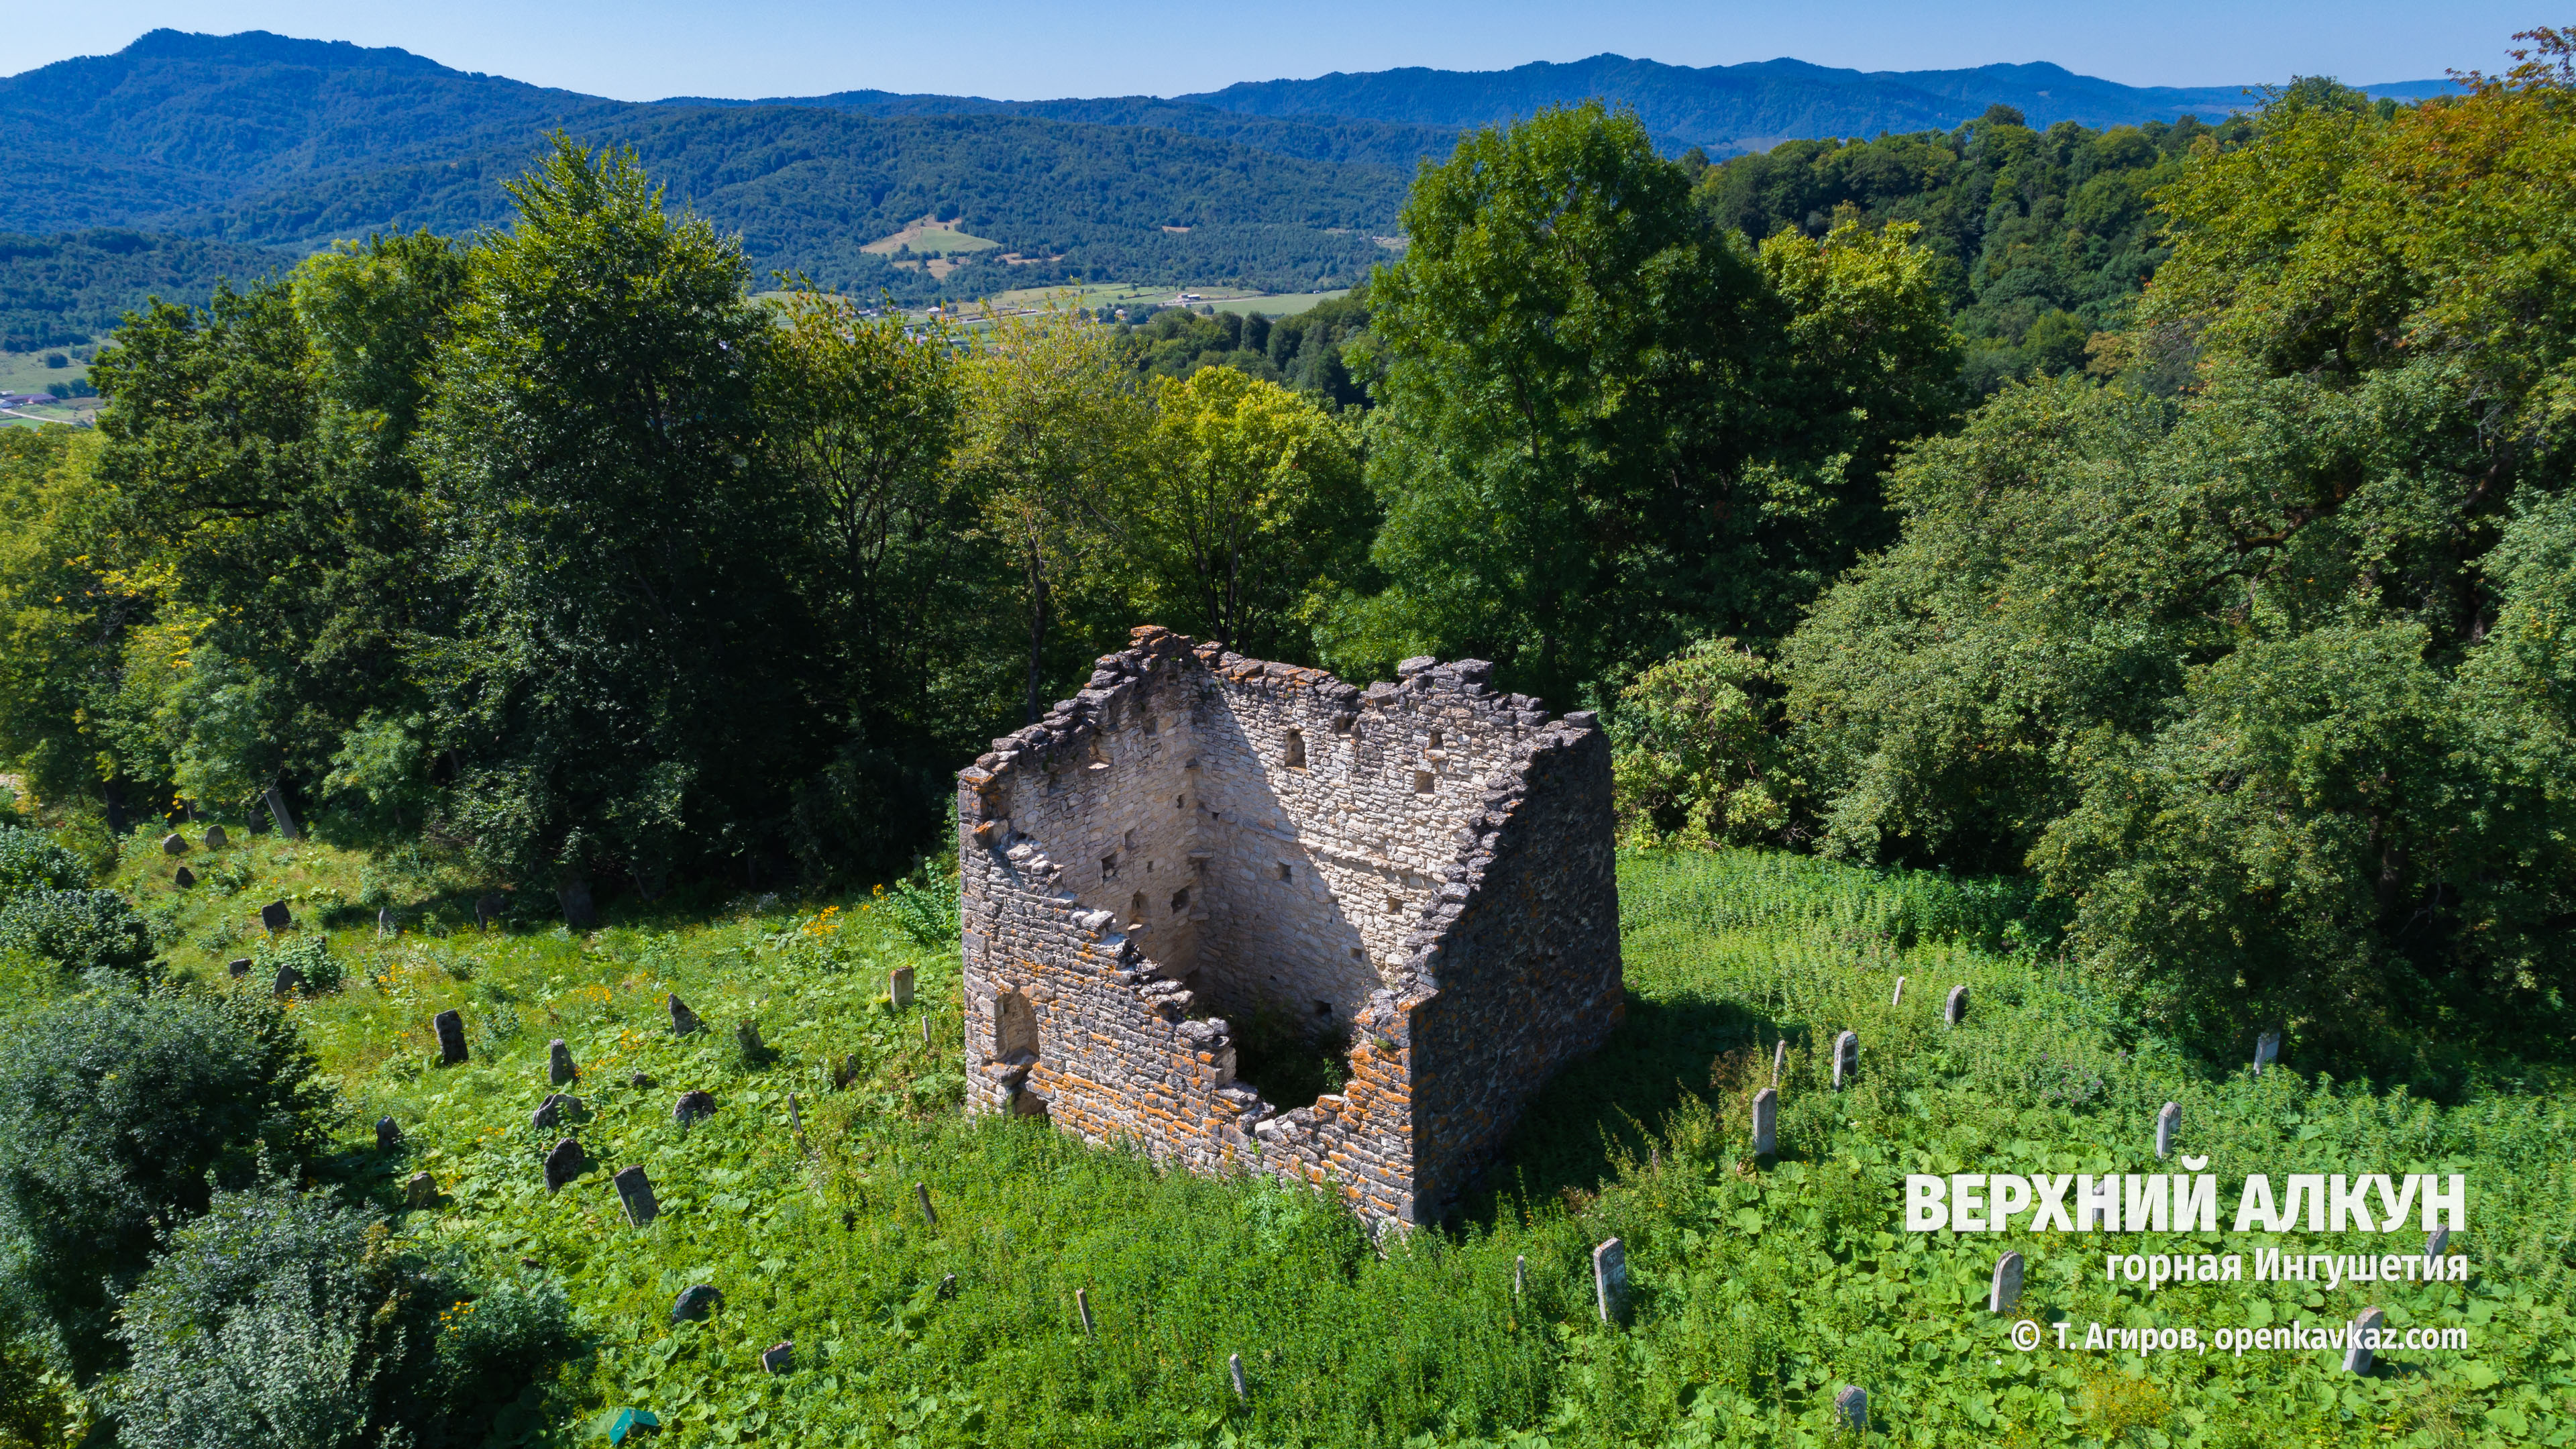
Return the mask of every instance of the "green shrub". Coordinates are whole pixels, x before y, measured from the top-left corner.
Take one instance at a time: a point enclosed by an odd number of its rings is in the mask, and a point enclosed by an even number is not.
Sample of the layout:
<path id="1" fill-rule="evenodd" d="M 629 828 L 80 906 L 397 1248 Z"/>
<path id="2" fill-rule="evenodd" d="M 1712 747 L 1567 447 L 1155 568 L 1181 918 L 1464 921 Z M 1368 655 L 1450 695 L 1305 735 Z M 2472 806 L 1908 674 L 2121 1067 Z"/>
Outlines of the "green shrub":
<path id="1" fill-rule="evenodd" d="M 0 898 L 28 889 L 69 890 L 88 886 L 91 882 L 90 868 L 75 854 L 58 843 L 49 832 L 0 823 Z"/>
<path id="2" fill-rule="evenodd" d="M 246 1191 L 216 1194 L 207 1213 L 170 1235 L 169 1246 L 123 1303 L 119 1333 L 132 1365 L 114 1390 L 122 1444 L 144 1449 L 228 1446 L 402 1444 L 432 1449 L 483 1443 L 494 1411 L 577 1349 L 566 1298 L 550 1281 L 516 1277 L 477 1293 L 463 1274 L 397 1250 L 378 1211 L 336 1203 L 326 1192 L 298 1193 L 285 1181 L 265 1178 Z"/>
<path id="3" fill-rule="evenodd" d="M 107 1322 L 114 1295 L 136 1280 L 149 1261 L 157 1230 L 205 1210 L 216 1184 L 248 1182 L 262 1156 L 281 1169 L 298 1170 L 321 1142 L 327 1098 L 313 1058 L 284 1014 L 260 992 L 222 999 L 193 991 L 92 991 L 42 1008 L 21 1019 L 0 1047 L 0 1241 L 8 1245 L 3 1292 L 61 1337 L 84 1381 L 114 1359 Z"/>
<path id="4" fill-rule="evenodd" d="M 19 891 L 0 906 L 0 949 L 12 948 L 55 961 L 75 974 L 103 968 L 139 978 L 154 955 L 154 937 L 151 927 L 120 892 L 101 889 L 35 889 Z"/>
<path id="5" fill-rule="evenodd" d="M 881 901 L 898 926 L 919 945 L 933 947 L 960 940 L 961 883 L 954 857 L 935 862 L 925 859 L 918 864 L 913 875 L 898 881 L 890 890 L 882 888 Z"/>
<path id="6" fill-rule="evenodd" d="M 338 990 L 345 980 L 345 967 L 330 952 L 327 939 L 317 933 L 297 933 L 282 940 L 263 941 L 254 951 L 255 975 L 262 981 L 272 980 L 280 967 L 292 967 L 303 981 L 305 994 L 318 995 Z"/>

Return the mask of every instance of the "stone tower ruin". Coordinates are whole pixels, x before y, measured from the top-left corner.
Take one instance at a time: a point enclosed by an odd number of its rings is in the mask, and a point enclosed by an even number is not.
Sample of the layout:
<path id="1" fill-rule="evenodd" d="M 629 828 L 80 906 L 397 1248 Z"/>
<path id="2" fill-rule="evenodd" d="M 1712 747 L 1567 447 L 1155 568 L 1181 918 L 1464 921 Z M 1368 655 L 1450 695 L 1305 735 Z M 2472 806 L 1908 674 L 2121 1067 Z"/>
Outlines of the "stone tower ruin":
<path id="1" fill-rule="evenodd" d="M 1406 660 L 1397 681 L 1358 689 L 1321 671 L 1253 660 L 1149 626 L 1124 651 L 1101 658 L 1087 688 L 958 774 L 969 1111 L 1041 1115 L 1092 1142 L 1129 1141 L 1198 1170 L 1265 1169 L 1338 1190 L 1368 1218 L 1434 1220 L 1492 1158 L 1529 1098 L 1560 1066 L 1600 1045 L 1623 1015 L 1608 744 L 1590 713 L 1551 717 L 1533 698 L 1493 692 L 1485 662 Z M 1309 1102 L 1271 1102 L 1237 1076 L 1236 1022 L 1257 1020 L 1347 1048 L 1345 1087 Z"/>

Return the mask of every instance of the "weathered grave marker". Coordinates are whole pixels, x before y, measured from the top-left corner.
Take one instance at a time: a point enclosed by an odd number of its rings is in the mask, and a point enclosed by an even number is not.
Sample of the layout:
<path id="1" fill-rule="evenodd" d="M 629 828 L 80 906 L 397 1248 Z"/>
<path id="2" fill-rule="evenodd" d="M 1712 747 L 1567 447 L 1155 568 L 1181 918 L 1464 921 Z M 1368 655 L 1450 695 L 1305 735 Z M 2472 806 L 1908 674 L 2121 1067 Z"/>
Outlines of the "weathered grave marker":
<path id="1" fill-rule="evenodd" d="M 246 978 L 253 966 L 252 960 L 248 958 L 236 958 L 228 963 L 228 973 L 234 978 L 239 979 Z"/>
<path id="2" fill-rule="evenodd" d="M 1859 1055 L 1859 1045 L 1856 1031 L 1845 1030 L 1836 1039 L 1833 1073 L 1833 1088 L 1838 1090 L 1856 1078 Z"/>
<path id="3" fill-rule="evenodd" d="M 761 1354 L 760 1362 L 765 1372 L 774 1375 L 784 1375 L 794 1372 L 794 1352 L 792 1339 L 775 1344 Z"/>
<path id="4" fill-rule="evenodd" d="M 191 847 L 181 834 L 174 832 L 166 835 L 161 842 L 161 849 L 164 854 L 170 856 L 178 856 L 186 854 Z"/>
<path id="5" fill-rule="evenodd" d="M 917 1182 L 916 1187 L 917 1202 L 928 1226 L 935 1231 L 938 1227 L 938 1219 L 925 1183 Z"/>
<path id="6" fill-rule="evenodd" d="M 888 977 L 888 998 L 892 1006 L 898 1009 L 908 1008 L 913 1004 L 915 997 L 915 975 L 914 968 L 907 966 L 894 969 Z"/>
<path id="7" fill-rule="evenodd" d="M 680 1093 L 673 1110 L 674 1124 L 685 1128 L 712 1115 L 716 1109 L 716 1102 L 711 1093 L 701 1089 L 694 1089 Z"/>
<path id="8" fill-rule="evenodd" d="M 1756 1094 L 1752 1108 L 1754 1150 L 1758 1156 L 1777 1156 L 1776 1136 L 1777 1128 L 1778 1093 L 1776 1088 L 1766 1087 Z"/>
<path id="9" fill-rule="evenodd" d="M 629 1085 L 640 1090 L 648 1090 L 656 1085 L 656 1079 L 646 1073 L 639 1070 L 631 1074 L 629 1080 Z"/>
<path id="10" fill-rule="evenodd" d="M 1846 1385 L 1839 1390 L 1834 1399 L 1836 1416 L 1847 1431 L 1856 1434 L 1865 1433 L 1868 1425 L 1867 1391 L 1857 1386 Z"/>
<path id="11" fill-rule="evenodd" d="M 203 846 L 209 850 L 222 850 L 228 847 L 228 834 L 220 824 L 207 826 L 203 834 Z"/>
<path id="12" fill-rule="evenodd" d="M 2259 1076 L 2276 1060 L 2280 1044 L 2280 1033 L 2276 1030 L 2268 1030 L 2260 1034 L 2256 1044 L 2253 1062 L 2254 1073 Z"/>
<path id="13" fill-rule="evenodd" d="M 834 1066 L 831 1080 L 835 1091 L 845 1090 L 858 1078 L 860 1071 L 859 1057 L 854 1053 L 843 1055 Z"/>
<path id="14" fill-rule="evenodd" d="M 544 1175 L 549 1193 L 559 1192 L 563 1186 L 575 1180 L 588 1170 L 589 1164 L 584 1150 L 576 1139 L 566 1138 L 559 1141 L 544 1160 Z"/>
<path id="15" fill-rule="evenodd" d="M 1513 1293 L 1516 1300 L 1524 1295 L 1525 1285 L 1526 1261 L 1525 1255 L 1516 1255 L 1513 1278 Z"/>
<path id="16" fill-rule="evenodd" d="M 300 831 L 279 787 L 273 785 L 264 792 L 264 798 L 281 838 L 290 841 L 297 841 L 301 839 Z"/>
<path id="17" fill-rule="evenodd" d="M 703 1321 L 723 1305 L 723 1294 L 711 1285 L 699 1284 L 684 1288 L 676 1297 L 669 1316 L 672 1323 L 687 1321 Z"/>
<path id="18" fill-rule="evenodd" d="M 1248 1402 L 1248 1390 L 1241 1359 L 1239 1353 L 1229 1353 L 1228 1364 L 1233 1390 L 1239 1402 Z"/>
<path id="19" fill-rule="evenodd" d="M 1087 1299 L 1087 1290 L 1078 1288 L 1075 1294 L 1077 1312 L 1086 1338 L 1096 1338 L 1096 1329 Z"/>
<path id="20" fill-rule="evenodd" d="M 1776 1043 L 1772 1064 L 1771 1079 L 1770 1085 L 1775 1088 L 1779 1085 L 1784 1068 L 1788 1045 L 1784 1037 Z"/>
<path id="21" fill-rule="evenodd" d="M 691 1034 L 702 1029 L 702 1023 L 696 1014 L 674 993 L 668 999 L 669 1011 L 673 1033 L 682 1035 Z"/>
<path id="22" fill-rule="evenodd" d="M 2371 1370 L 2375 1354 L 2375 1337 L 2384 1323 L 2384 1311 L 2376 1306 L 2368 1306 L 2354 1319 L 2348 1330 L 2347 1347 L 2343 1367 L 2346 1373 L 2367 1375 Z"/>
<path id="23" fill-rule="evenodd" d="M 549 1044 L 549 1076 L 551 1084 L 561 1086 L 574 1082 L 578 1075 L 566 1041 L 562 1039 L 552 1039 Z"/>
<path id="24" fill-rule="evenodd" d="M 400 934 L 393 911 L 389 905 L 379 909 L 377 921 L 377 938 L 382 939 L 390 939 Z"/>
<path id="25" fill-rule="evenodd" d="M 1946 1025 L 1954 1027 L 1962 1023 L 1966 1014 L 1968 1001 L 1968 989 L 1963 983 L 1953 987 L 1945 1002 L 1944 1017 Z"/>
<path id="26" fill-rule="evenodd" d="M 475 914 L 478 927 L 488 931 L 495 920 L 501 919 L 506 913 L 508 904 L 507 896 L 495 893 L 479 897 L 475 904 Z"/>
<path id="27" fill-rule="evenodd" d="M 2424 1252 L 2425 1259 L 2436 1260 L 2446 1255 L 2450 1229 L 2446 1224 L 2435 1229 L 2428 1237 Z"/>
<path id="28" fill-rule="evenodd" d="M 791 1128 L 801 1154 L 810 1154 L 796 1094 L 790 1091 L 787 1095 L 787 1105 Z"/>
<path id="29" fill-rule="evenodd" d="M 197 883 L 197 879 L 192 871 L 186 866 L 180 866 L 175 873 L 173 880 L 176 887 L 182 889 L 191 889 Z"/>
<path id="30" fill-rule="evenodd" d="M 930 1020 L 926 1013 L 920 1020 L 920 1026 L 923 1043 L 927 1048 L 933 1044 Z"/>
<path id="31" fill-rule="evenodd" d="M 2016 1304 L 2024 1283 L 2024 1259 L 2018 1251 L 2008 1251 L 1999 1259 L 1993 1272 L 1990 1288 L 1989 1311 L 1996 1314 L 2006 1313 Z"/>
<path id="32" fill-rule="evenodd" d="M 427 1171 L 420 1171 L 412 1175 L 406 1182 L 406 1203 L 409 1208 L 424 1209 L 433 1206 L 439 1193 L 433 1175 Z"/>
<path id="33" fill-rule="evenodd" d="M 439 1012 L 434 1018 L 433 1023 L 440 1049 L 442 1065 L 455 1065 L 464 1063 L 469 1057 L 460 1014 L 456 1009 Z"/>
<path id="34" fill-rule="evenodd" d="M 2155 1155 L 2161 1161 L 2170 1155 L 2178 1133 L 2181 1116 L 2181 1110 L 2178 1103 L 2169 1101 L 2163 1105 L 2158 1115 L 2155 1132 Z"/>
<path id="35" fill-rule="evenodd" d="M 551 1129 L 567 1121 L 577 1121 L 588 1114 L 586 1106 L 579 1098 L 568 1094 L 556 1093 L 547 1096 L 531 1116 L 532 1127 L 541 1130 Z"/>
<path id="36" fill-rule="evenodd" d="M 293 921 L 292 913 L 284 901 L 278 900 L 261 907 L 259 915 L 263 928 L 273 934 L 281 933 L 291 928 Z"/>
<path id="37" fill-rule="evenodd" d="M 745 1017 L 738 1025 L 735 1032 L 736 1043 L 743 1056 L 749 1061 L 757 1064 L 766 1057 L 766 1049 L 755 1021 Z"/>
<path id="38" fill-rule="evenodd" d="M 638 1227 L 649 1225 L 658 1215 L 658 1203 L 645 1169 L 640 1165 L 631 1165 L 618 1171 L 612 1180 L 630 1225 Z"/>
<path id="39" fill-rule="evenodd" d="M 1592 1255 L 1595 1278 L 1597 1308 L 1601 1322 L 1616 1325 L 1625 1314 L 1627 1293 L 1627 1274 L 1622 1240 L 1614 1237 L 1597 1246 Z"/>
<path id="40" fill-rule="evenodd" d="M 1891 1007 L 1900 1005 L 1907 978 L 1902 974 L 1896 978 L 1891 1000 Z"/>
<path id="41" fill-rule="evenodd" d="M 303 976 L 292 964 L 281 963 L 273 980 L 273 994 L 280 997 L 287 996 L 301 989 L 305 984 Z"/>
<path id="42" fill-rule="evenodd" d="M 404 1137 L 393 1117 L 387 1116 L 379 1119 L 375 1127 L 376 1145 L 379 1152 L 390 1153 L 400 1148 Z"/>

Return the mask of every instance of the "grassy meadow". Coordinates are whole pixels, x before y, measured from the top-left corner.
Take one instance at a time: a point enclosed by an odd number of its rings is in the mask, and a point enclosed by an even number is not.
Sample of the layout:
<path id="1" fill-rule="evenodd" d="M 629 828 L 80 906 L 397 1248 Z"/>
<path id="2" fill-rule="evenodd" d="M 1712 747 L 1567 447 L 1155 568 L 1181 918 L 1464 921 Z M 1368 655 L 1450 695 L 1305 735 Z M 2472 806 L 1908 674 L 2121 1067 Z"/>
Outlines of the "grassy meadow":
<path id="1" fill-rule="evenodd" d="M 423 860 L 382 862 L 234 828 L 232 849 L 166 858 L 139 834 L 116 881 L 146 906 L 178 969 L 231 990 L 222 962 L 248 955 L 261 991 L 282 948 L 254 924 L 259 904 L 284 897 L 341 978 L 292 1007 L 346 1101 L 340 1181 L 392 1208 L 411 1172 L 433 1173 L 439 1200 L 402 1218 L 405 1233 L 566 1287 L 590 1351 L 521 1401 L 495 1442 L 583 1444 L 618 1406 L 653 1409 L 669 1444 L 1312 1446 L 1830 1444 L 1837 1388 L 1868 1388 L 1871 1442 L 2186 1445 L 2566 1443 L 2576 1439 L 2571 1218 L 2576 1095 L 2563 1064 L 2494 1063 L 2436 1102 L 2301 1059 L 2261 1076 L 2136 1038 L 2111 1002 L 2030 946 L 2029 903 L 2008 886 L 1872 873 L 1779 854 L 1628 856 L 1621 865 L 1629 1021 L 1609 1047 L 1547 1088 L 1482 1194 L 1448 1225 L 1375 1241 L 1330 1202 L 1259 1179 L 1201 1180 L 1020 1123 L 962 1120 L 959 978 L 935 883 L 825 900 L 708 894 L 613 906 L 602 930 L 572 934 L 533 892 L 489 933 L 471 923 L 472 887 Z M 2099 1235 L 1901 1233 L 1905 1171 L 2150 1171 L 2152 1117 L 2166 1099 L 2183 1104 L 2182 1151 L 2208 1154 L 2226 1216 L 2246 1171 L 2463 1171 L 2470 1177 L 2467 1284 L 2391 1286 L 2105 1283 Z M 2465 1325 L 2467 1353 L 2386 1353 L 2368 1377 L 2342 1375 L 2335 1354 L 2018 1352 L 1984 1302 L 1989 1271 L 2006 1248 L 2030 1260 L 2022 1315 L 2075 1325 L 2337 1324 L 2376 1301 L 2394 1326 Z M 1594 1311 L 1588 1251 L 1614 1234 L 1626 1242 L 1636 1292 L 1629 1322 L 1605 1328 Z M 587 1114 L 562 1132 L 533 1129 L 551 1038 L 568 1042 Z M 1777 1160 L 1750 1155 L 1748 1103 L 1788 1041 Z M 2112 1238 L 2122 1251 L 2242 1252 L 2280 1243 L 2268 1233 Z M 664 1210 L 645 1230 L 625 1225 L 608 1174 L 642 1163 Z M 582 1140 L 593 1170 L 549 1196 L 539 1161 L 561 1135 Z M 472 1061 L 438 1068 L 429 1018 L 452 1007 L 466 1018 Z M 1863 1043 L 1857 1085 L 1833 1092 L 1823 1046 L 1848 1027 Z M 673 1296 L 700 1282 L 725 1295 L 709 1322 L 672 1324 Z M 2421 1234 L 2352 1242 L 2284 1238 L 2319 1251 L 2419 1251 Z M 675 1127 L 672 1101 L 694 1087 L 716 1095 L 712 1119 Z M 665 1001 L 676 990 L 709 1029 L 674 1037 Z M 890 1006 L 886 972 L 915 969 L 919 1003 Z M 1954 984 L 1971 991 L 1966 1024 L 1945 1027 L 1941 1001 Z M 765 1375 L 759 1352 L 792 1340 L 795 1372 Z M 399 1151 L 374 1149 L 378 1116 L 402 1126 Z M 396 907 L 403 933 L 377 938 L 377 904 Z M 1231 1391 L 1227 1355 L 1242 1356 L 1249 1395 Z"/>

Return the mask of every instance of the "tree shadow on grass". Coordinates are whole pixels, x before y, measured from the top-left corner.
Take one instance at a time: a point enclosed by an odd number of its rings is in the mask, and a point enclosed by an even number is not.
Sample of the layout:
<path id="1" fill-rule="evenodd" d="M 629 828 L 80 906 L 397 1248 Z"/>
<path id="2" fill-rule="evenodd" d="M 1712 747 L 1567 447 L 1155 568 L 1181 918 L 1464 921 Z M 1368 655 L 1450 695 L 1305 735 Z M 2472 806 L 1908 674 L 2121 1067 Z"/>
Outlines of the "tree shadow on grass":
<path id="1" fill-rule="evenodd" d="M 1487 1227 L 1522 1203 L 1534 1205 L 1593 1194 L 1616 1174 L 1622 1157 L 1645 1158 L 1652 1145 L 1646 1136 L 1688 1100 L 1710 1095 L 1713 1066 L 1722 1055 L 1751 1048 L 1764 1058 L 1763 1080 L 1772 1044 L 1786 1035 L 1795 1051 L 1804 1047 L 1804 1030 L 1732 1003 L 1702 998 L 1652 999 L 1629 993 L 1625 1022 L 1598 1051 L 1564 1069 L 1529 1101 L 1502 1152 L 1461 1203 L 1460 1221 Z"/>

